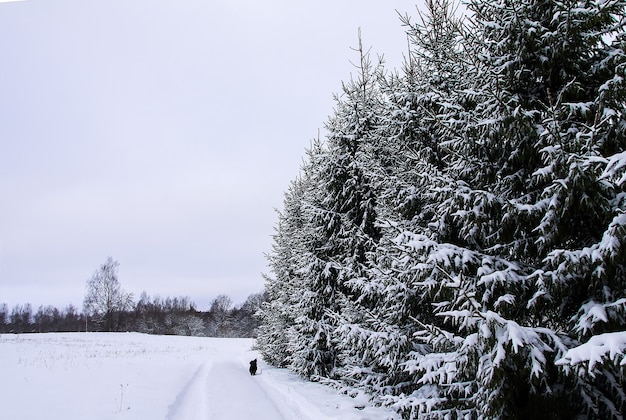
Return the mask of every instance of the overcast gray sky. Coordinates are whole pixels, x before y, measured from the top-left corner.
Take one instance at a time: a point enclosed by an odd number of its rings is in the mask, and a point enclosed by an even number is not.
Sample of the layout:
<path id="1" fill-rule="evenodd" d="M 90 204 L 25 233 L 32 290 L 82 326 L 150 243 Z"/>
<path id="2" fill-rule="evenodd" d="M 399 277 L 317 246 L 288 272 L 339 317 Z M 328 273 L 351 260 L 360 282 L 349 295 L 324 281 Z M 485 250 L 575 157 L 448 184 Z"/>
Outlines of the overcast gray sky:
<path id="1" fill-rule="evenodd" d="M 0 303 L 65 306 L 70 303 L 82 308 L 86 280 L 109 255 L 120 263 L 119 278 L 123 288 L 138 295 L 144 290 L 152 296 L 188 296 L 203 310 L 217 294 L 228 294 L 237 303 L 263 288 L 261 273 L 268 271 L 264 254 L 270 250 L 277 209 L 282 206 L 283 193 L 298 171 L 306 149 L 333 110 L 333 94 L 340 91 L 341 81 L 349 79 L 360 26 L 364 45 L 384 55 L 392 68 L 400 65 L 407 41 L 396 11 L 416 15 L 416 1 L 402 0 L 267 0 L 27 0 L 0 4 Z"/>

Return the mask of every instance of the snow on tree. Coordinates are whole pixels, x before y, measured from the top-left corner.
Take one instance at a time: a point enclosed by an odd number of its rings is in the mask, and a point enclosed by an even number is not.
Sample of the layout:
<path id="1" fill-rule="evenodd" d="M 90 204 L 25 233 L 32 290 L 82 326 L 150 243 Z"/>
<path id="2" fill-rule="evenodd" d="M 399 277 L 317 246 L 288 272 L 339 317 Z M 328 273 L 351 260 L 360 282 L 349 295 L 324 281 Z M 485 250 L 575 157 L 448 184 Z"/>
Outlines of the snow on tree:
<path id="1" fill-rule="evenodd" d="M 415 280 L 414 256 L 407 254 L 402 242 L 414 232 L 430 233 L 429 224 L 438 195 L 450 182 L 441 171 L 446 153 L 436 134 L 438 123 L 432 118 L 433 114 L 446 107 L 442 94 L 452 87 L 450 80 L 456 78 L 455 64 L 445 59 L 455 55 L 454 39 L 459 36 L 457 24 L 449 15 L 449 4 L 445 2 L 429 2 L 429 16 L 423 16 L 421 25 L 412 26 L 408 18 L 403 19 L 406 25 L 412 28 L 409 32 L 412 42 L 423 42 L 407 60 L 403 75 L 390 74 L 378 79 L 385 104 L 377 110 L 377 128 L 368 151 L 369 171 L 377 194 L 379 226 L 381 230 L 381 238 L 374 249 L 367 277 L 359 283 L 357 305 L 353 308 L 362 319 L 358 324 L 351 322 L 344 324 L 346 343 L 352 345 L 353 357 L 361 363 L 352 369 L 360 374 L 351 375 L 351 384 L 377 395 L 403 412 L 411 412 L 406 394 L 417 388 L 413 372 L 405 367 L 412 354 L 425 354 L 431 350 L 429 346 L 414 339 L 414 334 L 420 329 L 414 319 L 432 320 L 432 309 L 424 299 Z"/>
<path id="2" fill-rule="evenodd" d="M 306 189 L 303 178 L 298 178 L 291 183 L 285 195 L 283 206 L 283 210 L 278 212 L 278 221 L 272 251 L 267 256 L 273 276 L 265 275 L 265 288 L 266 298 L 257 314 L 260 324 L 258 331 L 257 346 L 266 361 L 276 366 L 285 367 L 292 362 L 290 342 L 291 334 L 296 334 L 292 329 L 297 315 L 296 305 L 303 288 L 300 271 L 303 267 L 299 257 L 304 251 L 302 240 L 305 236 L 303 232 L 306 223 L 303 213 L 303 195 Z"/>
<path id="3" fill-rule="evenodd" d="M 382 354 L 372 348 L 381 343 L 379 328 L 372 312 L 380 303 L 377 289 L 382 285 L 377 282 L 376 254 L 381 235 L 378 223 L 379 174 L 375 173 L 380 167 L 379 161 L 389 158 L 379 146 L 379 132 L 384 113 L 384 99 L 380 86 L 382 63 L 372 66 L 369 51 L 364 51 L 359 33 L 358 58 L 356 72 L 347 83 L 343 84 L 343 93 L 335 98 L 337 102 L 335 113 L 327 124 L 329 157 L 323 166 L 327 197 L 323 207 L 335 225 L 329 238 L 336 246 L 335 254 L 331 258 L 336 265 L 339 280 L 338 309 L 332 313 L 337 326 L 335 330 L 339 361 L 334 377 L 352 385 L 383 386 L 389 376 L 387 366 L 378 362 L 376 354 Z"/>
<path id="4" fill-rule="evenodd" d="M 290 204 L 297 203 L 299 228 L 295 229 L 292 209 L 282 212 L 271 260 L 274 276 L 268 282 L 269 299 L 262 313 L 268 340 L 283 351 L 278 359 L 303 375 L 332 379 L 343 385 L 371 392 L 409 418 L 530 418 L 535 417 L 570 418 L 582 413 L 588 417 L 621 418 L 626 410 L 623 333 L 626 329 L 626 123 L 624 119 L 626 62 L 625 1 L 471 0 L 467 5 L 469 18 L 463 21 L 454 18 L 454 6 L 446 0 L 432 0 L 418 25 L 403 17 L 412 49 L 402 74 L 373 71 L 361 48 L 360 76 L 347 83 L 328 124 L 328 143 L 313 145 L 302 177 L 307 185 Z"/>
<path id="5" fill-rule="evenodd" d="M 606 333 L 593 336 L 589 341 L 577 347 L 568 350 L 562 359 L 556 361 L 556 365 L 562 365 L 581 366 L 586 372 L 582 374 L 596 376 L 596 364 L 601 364 L 610 363 L 621 366 L 626 366 L 626 331 L 620 331 L 618 332 Z"/>
<path id="6" fill-rule="evenodd" d="M 366 275 L 369 253 L 380 234 L 374 223 L 376 216 L 375 195 L 368 180 L 366 152 L 369 132 L 375 129 L 375 98 L 370 91 L 375 83 L 368 59 L 360 47 L 359 80 L 344 85 L 343 94 L 336 97 L 337 108 L 327 124 L 328 136 L 326 143 L 315 142 L 309 151 L 309 160 L 302 171 L 301 178 L 293 184 L 285 201 L 285 211 L 279 217 L 279 224 L 273 252 L 269 257 L 275 277 L 268 282 L 269 299 L 260 315 L 274 318 L 261 327 L 261 348 L 270 348 L 267 338 L 271 331 L 282 324 L 277 315 L 287 311 L 284 321 L 293 320 L 293 326 L 289 331 L 290 366 L 300 374 L 310 377 L 326 378 L 344 375 L 337 369 L 346 361 L 341 354 L 342 330 L 336 328 L 357 312 L 346 310 L 358 296 L 355 290 Z M 272 341 L 276 344 L 281 344 L 277 335 Z M 290 312 L 283 309 L 290 306 L 296 308 Z"/>
<path id="7" fill-rule="evenodd" d="M 105 323 L 105 331 L 116 331 L 120 313 L 130 310 L 132 303 L 132 295 L 122 290 L 117 273 L 119 263 L 108 256 L 106 261 L 93 274 L 86 284 L 87 292 L 83 303 L 85 314 L 92 316 L 95 320 Z"/>
<path id="8" fill-rule="evenodd" d="M 605 369 L 597 378 L 573 377 L 554 364 L 581 334 L 570 334 L 579 316 L 583 316 L 591 301 L 613 306 L 624 294 L 623 253 L 619 220 L 623 212 L 623 186 L 613 185 L 602 176 L 606 162 L 624 150 L 623 98 L 613 100 L 607 86 L 621 81 L 623 51 L 605 42 L 607 36 L 622 31 L 623 2 L 580 2 L 509 1 L 475 2 L 468 4 L 475 20 L 466 37 L 466 49 L 477 57 L 468 74 L 475 84 L 448 98 L 452 108 L 465 109 L 470 119 L 451 118 L 444 112 L 438 116 L 449 153 L 445 173 L 457 183 L 441 201 L 431 226 L 436 231 L 435 244 L 412 243 L 411 250 L 423 259 L 420 269 L 436 300 L 431 304 L 445 325 L 425 325 L 423 339 L 437 349 L 423 358 L 418 354 L 411 366 L 425 384 L 418 409 L 435 413 L 490 417 L 535 416 L 542 411 L 566 416 L 585 411 L 595 416 L 619 417 L 624 408 L 623 383 L 616 371 Z M 615 315 L 610 317 L 613 328 L 624 329 L 622 310 L 611 306 Z M 610 256 L 596 251 L 611 243 Z M 610 268 L 610 274 L 593 266 L 600 263 Z"/>
<path id="9" fill-rule="evenodd" d="M 297 246 L 293 249 L 295 258 L 286 260 L 282 270 L 286 270 L 285 278 L 294 292 L 288 297 L 293 315 L 293 325 L 289 332 L 290 367 L 299 374 L 308 377 L 328 377 L 335 367 L 337 353 L 332 334 L 334 323 L 331 314 L 338 310 L 338 295 L 337 265 L 326 257 L 332 254 L 332 244 L 328 243 L 326 213 L 322 209 L 324 193 L 323 186 L 322 163 L 327 157 L 327 151 L 319 140 L 314 141 L 308 153 L 308 160 L 302 169 L 300 185 L 302 189 L 298 194 L 299 213 L 290 213 L 291 217 L 296 214 L 304 221 L 298 232 L 285 230 L 291 243 Z M 289 224 L 284 224 L 285 228 L 289 230 Z"/>

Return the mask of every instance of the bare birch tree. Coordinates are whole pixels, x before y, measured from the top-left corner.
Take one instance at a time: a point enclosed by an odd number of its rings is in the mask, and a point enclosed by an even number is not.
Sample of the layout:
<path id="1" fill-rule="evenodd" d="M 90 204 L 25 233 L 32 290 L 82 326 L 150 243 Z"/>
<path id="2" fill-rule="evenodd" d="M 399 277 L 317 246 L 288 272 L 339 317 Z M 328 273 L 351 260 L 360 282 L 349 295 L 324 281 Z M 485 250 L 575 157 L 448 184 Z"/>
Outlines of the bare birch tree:
<path id="1" fill-rule="evenodd" d="M 116 322 L 122 312 L 130 310 L 132 306 L 132 294 L 123 291 L 119 282 L 117 274 L 119 263 L 108 257 L 104 264 L 101 265 L 87 282 L 87 294 L 84 300 L 84 308 L 86 316 L 91 316 L 96 320 L 104 323 L 104 331 L 114 331 L 116 328 Z"/>

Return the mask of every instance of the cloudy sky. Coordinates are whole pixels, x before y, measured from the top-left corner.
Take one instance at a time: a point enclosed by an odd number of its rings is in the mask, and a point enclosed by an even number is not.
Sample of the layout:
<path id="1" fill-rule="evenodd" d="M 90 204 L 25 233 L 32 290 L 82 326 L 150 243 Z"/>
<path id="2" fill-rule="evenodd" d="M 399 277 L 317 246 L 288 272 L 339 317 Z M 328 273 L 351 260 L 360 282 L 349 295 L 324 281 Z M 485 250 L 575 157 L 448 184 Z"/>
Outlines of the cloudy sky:
<path id="1" fill-rule="evenodd" d="M 406 50 L 406 38 L 396 11 L 416 15 L 415 0 L 321 0 L 300 2 L 287 0 L 27 0 L 0 4 L 0 303 L 64 306 L 71 303 L 81 309 L 86 281 L 109 255 L 119 262 L 119 279 L 124 289 L 139 295 L 144 289 L 150 296 L 188 296 L 203 310 L 217 294 L 228 294 L 237 303 L 263 288 L 261 273 L 268 271 L 264 254 L 270 250 L 276 214 L 290 180 L 296 176 L 307 148 L 333 110 L 333 94 L 340 91 L 341 81 L 350 77 L 359 27 L 365 45 L 384 55 L 390 67 L 398 67 Z"/>

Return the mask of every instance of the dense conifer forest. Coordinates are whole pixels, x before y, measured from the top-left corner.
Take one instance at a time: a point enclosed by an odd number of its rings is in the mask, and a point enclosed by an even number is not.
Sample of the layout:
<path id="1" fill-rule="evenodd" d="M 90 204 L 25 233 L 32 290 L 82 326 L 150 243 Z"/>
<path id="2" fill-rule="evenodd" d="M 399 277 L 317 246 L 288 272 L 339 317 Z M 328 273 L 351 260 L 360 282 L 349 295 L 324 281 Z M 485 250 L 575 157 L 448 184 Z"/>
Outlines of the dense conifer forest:
<path id="1" fill-rule="evenodd" d="M 266 277 L 267 300 L 260 311 L 259 347 L 267 361 L 350 392 L 368 391 L 378 403 L 395 408 L 405 418 L 623 419 L 626 408 L 626 142 L 626 1 L 469 0 L 462 15 L 448 0 L 428 0 L 426 13 L 401 17 L 411 45 L 402 69 L 388 69 L 358 43 L 357 70 L 345 85 L 326 124 L 327 138 L 312 143 L 300 173 L 286 191 L 269 257 L 271 271 Z"/>

